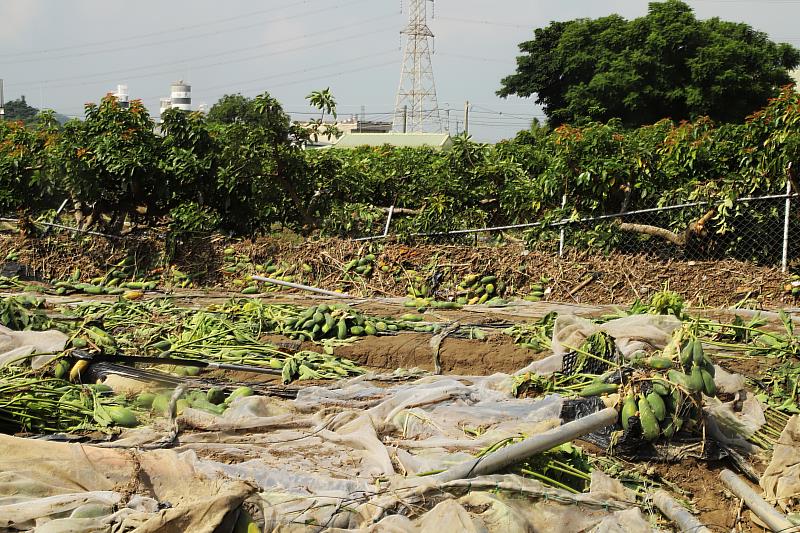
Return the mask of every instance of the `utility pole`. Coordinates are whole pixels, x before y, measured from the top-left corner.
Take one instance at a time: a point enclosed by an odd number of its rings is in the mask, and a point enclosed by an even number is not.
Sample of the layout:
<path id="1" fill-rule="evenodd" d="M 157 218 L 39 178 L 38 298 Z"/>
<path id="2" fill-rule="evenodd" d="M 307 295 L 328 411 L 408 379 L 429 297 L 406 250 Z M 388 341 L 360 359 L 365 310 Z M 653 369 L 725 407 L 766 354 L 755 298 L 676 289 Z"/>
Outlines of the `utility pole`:
<path id="1" fill-rule="evenodd" d="M 464 120 L 464 133 L 469 136 L 469 116 L 470 106 L 469 101 L 465 101 Z"/>
<path id="2" fill-rule="evenodd" d="M 404 106 L 408 106 L 410 113 L 406 120 L 410 119 L 410 124 L 406 123 L 406 131 L 417 132 L 442 132 L 442 127 L 436 92 L 431 56 L 431 42 L 434 36 L 427 24 L 427 2 L 432 0 L 409 0 L 409 24 L 401 33 L 406 36 L 400 82 L 397 95 L 394 117 L 394 131 L 400 130 Z"/>
<path id="3" fill-rule="evenodd" d="M 5 119 L 4 98 L 4 80 L 0 78 L 0 121 L 3 121 Z"/>
<path id="4" fill-rule="evenodd" d="M 407 129 L 408 111 L 408 106 L 404 104 L 403 109 L 403 126 L 402 131 L 403 133 L 407 133 Z"/>

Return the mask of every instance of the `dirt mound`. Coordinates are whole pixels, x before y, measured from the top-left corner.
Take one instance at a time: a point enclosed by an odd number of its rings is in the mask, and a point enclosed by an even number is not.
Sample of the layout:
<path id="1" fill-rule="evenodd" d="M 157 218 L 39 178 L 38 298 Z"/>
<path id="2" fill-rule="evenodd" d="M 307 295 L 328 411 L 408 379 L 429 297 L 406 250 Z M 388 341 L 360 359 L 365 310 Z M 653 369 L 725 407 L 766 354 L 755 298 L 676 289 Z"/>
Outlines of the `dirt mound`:
<path id="1" fill-rule="evenodd" d="M 490 375 L 497 372 L 510 373 L 524 367 L 534 360 L 540 358 L 536 353 L 528 349 L 514 344 L 510 337 L 501 335 L 491 335 L 485 342 L 456 338 L 447 338 L 441 343 L 439 355 L 443 373 L 462 375 Z M 431 335 L 416 333 L 403 333 L 392 337 L 366 337 L 354 345 L 339 347 L 336 351 L 337 356 L 348 358 L 366 367 L 384 369 L 407 368 L 419 368 L 430 371 L 434 371 L 433 351 L 430 345 Z"/>
<path id="2" fill-rule="evenodd" d="M 440 280 L 438 297 L 444 299 L 453 295 L 455 286 L 469 273 L 492 273 L 506 284 L 506 297 L 526 295 L 542 276 L 549 277 L 547 301 L 628 305 L 638 299 L 644 300 L 667 285 L 681 294 L 693 306 L 728 307 L 744 300 L 764 308 L 779 308 L 795 305 L 796 301 L 784 293 L 785 275 L 778 269 L 732 260 L 710 261 L 662 261 L 654 257 L 641 255 L 572 253 L 562 258 L 551 254 L 529 251 L 520 243 L 465 245 L 441 245 L 425 244 L 414 246 L 391 242 L 370 244 L 334 239 L 299 242 L 284 236 L 260 238 L 254 241 L 231 242 L 221 237 L 198 240 L 180 246 L 167 261 L 165 257 L 165 244 L 161 238 L 117 240 L 94 237 L 71 238 L 62 234 L 43 238 L 23 238 L 13 234 L 0 237 L 0 254 L 11 254 L 35 276 L 45 280 L 64 279 L 77 267 L 85 280 L 105 274 L 112 265 L 129 255 L 134 258 L 140 275 L 163 276 L 166 286 L 170 284 L 168 262 L 191 275 L 197 286 L 237 289 L 256 269 L 248 267 L 266 263 L 280 264 L 295 281 L 361 296 L 403 296 L 408 291 L 411 271 L 426 278 L 438 272 Z M 372 252 L 376 255 L 374 274 L 367 278 L 346 272 L 347 262 Z M 232 273 L 225 266 L 223 250 L 231 246 L 238 255 L 250 259 L 240 272 Z"/>

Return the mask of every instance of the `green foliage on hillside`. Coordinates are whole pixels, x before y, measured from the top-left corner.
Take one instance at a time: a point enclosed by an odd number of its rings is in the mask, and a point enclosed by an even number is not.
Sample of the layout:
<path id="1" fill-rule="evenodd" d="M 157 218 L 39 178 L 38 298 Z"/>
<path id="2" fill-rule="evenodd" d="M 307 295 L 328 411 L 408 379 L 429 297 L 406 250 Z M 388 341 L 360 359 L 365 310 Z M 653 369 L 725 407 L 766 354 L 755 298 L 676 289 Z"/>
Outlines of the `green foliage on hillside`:
<path id="1" fill-rule="evenodd" d="M 9 101 L 4 104 L 5 116 L 5 120 L 10 121 L 21 121 L 26 124 L 30 124 L 33 123 L 36 116 L 39 112 L 37 108 L 30 106 L 26 101 L 25 96 L 22 96 L 18 99 Z"/>

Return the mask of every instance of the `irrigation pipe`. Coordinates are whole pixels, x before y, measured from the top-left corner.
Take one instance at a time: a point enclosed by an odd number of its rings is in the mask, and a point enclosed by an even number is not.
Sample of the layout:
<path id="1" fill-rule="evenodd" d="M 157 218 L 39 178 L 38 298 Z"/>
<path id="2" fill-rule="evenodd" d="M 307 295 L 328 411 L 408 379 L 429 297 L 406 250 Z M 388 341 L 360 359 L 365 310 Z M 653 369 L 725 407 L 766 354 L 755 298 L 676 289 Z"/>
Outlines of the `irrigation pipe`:
<path id="1" fill-rule="evenodd" d="M 789 521 L 786 516 L 779 512 L 769 504 L 738 476 L 732 471 L 725 469 L 720 473 L 720 477 L 725 486 L 746 504 L 760 520 L 766 524 L 773 532 L 780 532 L 784 533 L 795 532 L 800 532 L 800 526 L 796 526 Z"/>
<path id="2" fill-rule="evenodd" d="M 711 533 L 711 531 L 673 498 L 665 490 L 659 490 L 653 496 L 653 502 L 658 509 L 668 518 L 677 525 L 680 531 L 696 533 Z"/>
<path id="3" fill-rule="evenodd" d="M 619 415 L 615 408 L 607 408 L 595 413 L 526 439 L 521 442 L 502 448 L 490 454 L 455 466 L 441 473 L 423 479 L 434 479 L 439 482 L 446 482 L 495 473 L 536 454 L 541 453 L 615 423 Z"/>
<path id="4" fill-rule="evenodd" d="M 269 278 L 256 275 L 252 275 L 251 279 L 262 282 L 269 283 L 295 289 L 302 290 L 339 298 L 355 298 L 347 293 L 341 293 L 333 291 L 330 291 L 315 287 Z"/>

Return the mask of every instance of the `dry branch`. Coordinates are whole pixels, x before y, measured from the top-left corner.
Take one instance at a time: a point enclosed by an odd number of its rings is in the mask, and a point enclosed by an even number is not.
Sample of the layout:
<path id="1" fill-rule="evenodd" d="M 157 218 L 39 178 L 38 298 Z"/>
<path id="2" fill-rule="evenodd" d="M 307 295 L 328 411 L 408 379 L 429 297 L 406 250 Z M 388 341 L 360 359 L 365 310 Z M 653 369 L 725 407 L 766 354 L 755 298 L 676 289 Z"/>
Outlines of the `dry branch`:
<path id="1" fill-rule="evenodd" d="M 641 224 L 618 222 L 618 230 L 636 233 L 658 237 L 678 246 L 683 247 L 693 238 L 704 235 L 705 227 L 708 223 L 717 213 L 716 208 L 712 208 L 698 220 L 688 226 L 684 233 L 676 233 L 670 230 L 657 226 Z"/>

